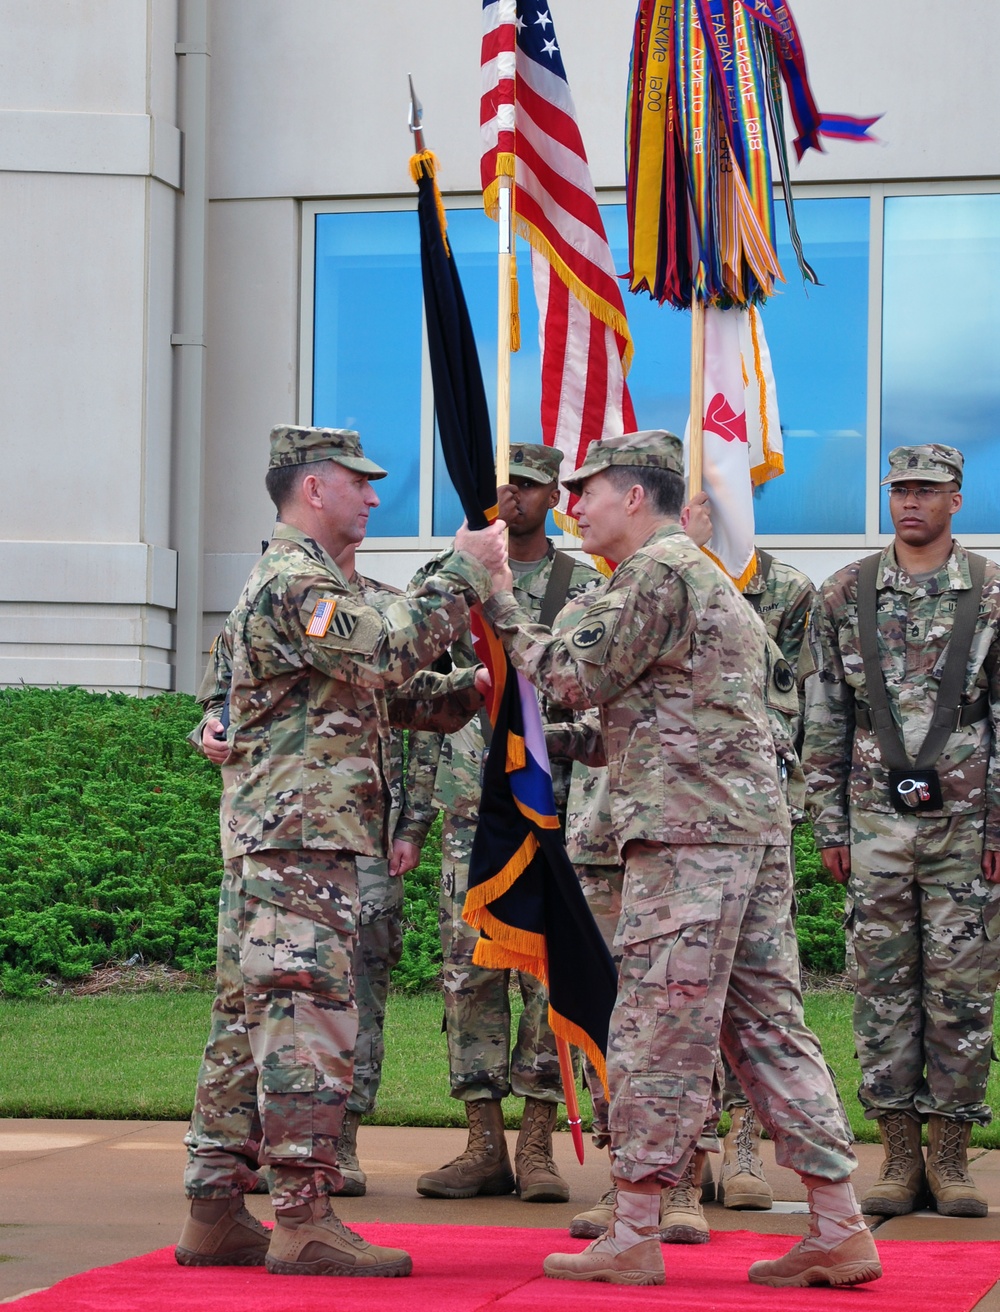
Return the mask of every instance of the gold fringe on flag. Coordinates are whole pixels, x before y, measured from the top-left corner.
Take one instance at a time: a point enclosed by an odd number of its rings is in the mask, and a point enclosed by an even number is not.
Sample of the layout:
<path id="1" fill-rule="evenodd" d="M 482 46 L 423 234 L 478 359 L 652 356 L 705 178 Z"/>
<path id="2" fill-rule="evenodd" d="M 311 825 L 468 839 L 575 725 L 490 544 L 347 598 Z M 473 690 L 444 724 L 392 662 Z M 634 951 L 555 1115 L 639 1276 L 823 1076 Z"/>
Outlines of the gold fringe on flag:
<path id="1" fill-rule="evenodd" d="M 447 224 L 443 201 L 437 181 L 437 172 L 440 166 L 437 158 L 433 151 L 428 149 L 411 156 L 409 163 L 409 172 L 412 180 L 416 185 L 424 175 L 432 180 L 437 211 L 443 240 L 446 252 L 450 258 L 451 253 L 446 234 Z"/>
<path id="2" fill-rule="evenodd" d="M 751 480 L 755 487 L 779 475 L 784 473 L 784 460 L 782 451 L 772 451 L 769 440 L 770 429 L 767 411 L 767 383 L 762 366 L 758 330 L 758 316 L 755 307 L 749 306 L 748 313 L 754 357 L 754 371 L 758 386 L 758 400 L 764 458 L 763 462 L 751 469 Z"/>
<path id="3" fill-rule="evenodd" d="M 633 342 L 625 315 L 588 287 L 574 274 L 550 244 L 533 225 L 514 212 L 514 225 L 516 232 L 527 240 L 532 247 L 549 262 L 553 269 L 567 287 L 595 318 L 612 328 L 626 343 L 622 361 L 623 373 L 627 375 L 634 352 Z M 497 221 L 499 212 L 499 177 L 504 176 L 515 177 L 515 156 L 511 153 L 498 153 L 496 160 L 496 178 L 485 188 L 483 197 L 484 209 L 489 216 Z"/>
<path id="4" fill-rule="evenodd" d="M 750 561 L 738 578 L 731 575 L 722 561 L 704 545 L 700 550 L 712 560 L 724 575 L 731 578 L 736 589 L 741 592 L 756 572 L 757 568 L 756 551 Z"/>
<path id="5" fill-rule="evenodd" d="M 509 732 L 507 740 L 507 751 L 505 767 L 506 773 L 511 773 L 518 770 L 524 769 L 527 763 L 527 758 L 525 742 L 522 736 Z"/>

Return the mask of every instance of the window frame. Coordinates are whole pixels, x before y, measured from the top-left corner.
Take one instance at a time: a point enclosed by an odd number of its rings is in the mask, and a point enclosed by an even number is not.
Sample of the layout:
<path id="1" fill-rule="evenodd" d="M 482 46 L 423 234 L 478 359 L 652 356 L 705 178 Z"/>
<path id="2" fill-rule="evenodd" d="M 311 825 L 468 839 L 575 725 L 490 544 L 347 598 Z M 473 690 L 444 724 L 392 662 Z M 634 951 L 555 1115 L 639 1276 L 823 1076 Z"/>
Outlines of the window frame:
<path id="1" fill-rule="evenodd" d="M 884 208 L 885 198 L 1000 193 L 1000 178 L 942 181 L 797 184 L 792 188 L 795 200 L 861 198 L 869 200 L 868 351 L 866 413 L 865 530 L 863 534 L 760 534 L 759 546 L 780 551 L 857 551 L 880 548 L 892 541 L 892 534 L 879 532 L 880 495 L 882 310 L 883 306 Z M 300 303 L 298 423 L 312 423 L 316 219 L 319 214 L 413 212 L 416 226 L 416 194 L 405 195 L 300 201 Z M 436 552 L 449 545 L 451 538 L 432 534 L 433 504 L 434 419 L 432 384 L 425 323 L 422 328 L 419 464 L 418 534 L 414 537 L 369 537 L 364 544 L 367 551 L 411 551 Z M 480 193 L 456 193 L 443 195 L 446 209 L 477 209 L 482 205 Z M 1000 534 L 962 534 L 963 544 L 975 548 L 1000 548 Z M 625 204 L 624 188 L 599 190 L 599 204 Z M 572 547 L 580 542 L 570 534 L 556 534 L 557 544 Z"/>

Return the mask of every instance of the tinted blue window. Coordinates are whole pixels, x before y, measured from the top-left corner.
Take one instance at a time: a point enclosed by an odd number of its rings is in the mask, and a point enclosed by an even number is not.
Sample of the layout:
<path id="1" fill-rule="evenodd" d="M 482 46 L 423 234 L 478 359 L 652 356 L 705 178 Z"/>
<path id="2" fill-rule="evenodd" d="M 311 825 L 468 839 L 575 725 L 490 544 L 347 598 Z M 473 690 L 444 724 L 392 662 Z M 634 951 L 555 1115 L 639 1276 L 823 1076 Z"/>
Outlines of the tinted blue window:
<path id="1" fill-rule="evenodd" d="M 965 456 L 964 506 L 954 520 L 956 534 L 1000 533 L 1000 471 L 997 458 L 1000 412 L 1000 195 L 893 197 L 885 200 L 882 371 L 882 470 L 892 447 L 938 441 L 959 447 Z M 880 524 L 883 533 L 892 531 L 886 496 L 883 491 Z"/>
<path id="2" fill-rule="evenodd" d="M 419 528 L 420 389 L 421 385 L 422 299 L 417 222 L 415 212 L 367 214 L 321 214 L 316 219 L 313 406 L 315 425 L 358 429 L 366 454 L 389 470 L 389 476 L 376 484 L 381 504 L 371 515 L 369 536 L 417 536 Z"/>
<path id="3" fill-rule="evenodd" d="M 785 446 L 786 473 L 757 490 L 756 525 L 760 534 L 828 534 L 864 532 L 869 202 L 864 198 L 802 200 L 795 206 L 805 253 L 824 285 L 804 290 L 794 260 L 783 209 L 778 213 L 778 251 L 787 281 L 762 311 L 775 374 Z M 635 344 L 635 356 L 628 380 L 639 427 L 665 427 L 682 435 L 688 418 L 690 395 L 690 314 L 655 304 L 647 295 L 626 295 L 626 307 Z M 627 269 L 627 235 L 624 205 L 601 207 L 617 268 Z"/>

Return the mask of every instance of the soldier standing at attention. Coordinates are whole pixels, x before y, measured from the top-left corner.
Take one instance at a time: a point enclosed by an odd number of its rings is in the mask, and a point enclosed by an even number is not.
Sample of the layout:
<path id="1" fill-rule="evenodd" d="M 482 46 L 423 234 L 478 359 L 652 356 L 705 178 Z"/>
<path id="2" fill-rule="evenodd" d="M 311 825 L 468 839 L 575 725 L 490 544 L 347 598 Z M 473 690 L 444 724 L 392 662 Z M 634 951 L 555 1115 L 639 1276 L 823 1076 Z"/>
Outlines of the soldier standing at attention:
<path id="1" fill-rule="evenodd" d="M 809 630 L 816 677 L 809 681 L 804 760 L 814 835 L 832 879 L 847 886 L 847 923 L 855 980 L 854 1036 L 862 1073 L 859 1096 L 867 1117 L 877 1119 L 886 1157 L 877 1183 L 861 1203 L 867 1213 L 896 1216 L 913 1210 L 927 1185 L 940 1214 L 986 1217 L 988 1204 L 968 1173 L 967 1152 L 972 1127 L 992 1118 L 985 1096 L 992 1048 L 994 999 L 1000 971 L 1000 803 L 997 791 L 997 728 L 1000 711 L 1000 569 L 952 539 L 952 518 L 962 505 L 963 455 L 951 446 L 933 444 L 894 448 L 889 457 L 888 496 L 895 537 L 883 551 L 834 573 L 821 587 Z M 926 1177 L 921 1145 L 921 1126 L 928 1122 Z"/>
<path id="2" fill-rule="evenodd" d="M 226 870 L 220 901 L 220 949 L 238 952 L 239 982 L 215 1000 L 247 1040 L 249 1059 L 234 1061 L 216 1044 L 205 1049 L 188 1143 L 185 1189 L 192 1204 L 175 1254 L 181 1265 L 262 1265 L 279 1274 L 396 1276 L 412 1269 L 407 1253 L 368 1244 L 339 1223 L 328 1203 L 343 1181 L 337 1165 L 338 1138 L 351 1085 L 357 1022 L 351 967 L 358 911 L 355 857 L 386 852 L 388 708 L 384 689 L 404 684 L 395 713 L 429 724 L 433 705 L 443 705 L 454 728 L 483 703 L 478 689 L 420 672 L 468 629 L 470 606 L 489 593 L 489 572 L 505 559 L 502 521 L 481 532 L 462 535 L 468 551 L 450 555 L 420 593 L 370 606 L 353 591 L 336 562 L 349 543 L 363 541 L 370 511 L 379 501 L 370 483 L 386 472 L 364 457 L 356 432 L 280 425 L 272 431 L 267 486 L 281 521 L 230 618 L 233 661 L 229 758 L 220 812 Z M 271 1168 L 276 1224 L 270 1236 L 243 1207 L 242 1192 L 253 1185 L 257 1161 Z"/>
<path id="3" fill-rule="evenodd" d="M 791 906 L 790 829 L 765 702 L 767 636 L 730 583 L 677 523 L 684 497 L 681 443 L 671 433 L 646 432 L 595 442 L 568 484 L 580 494 L 578 516 L 586 550 L 622 562 L 568 635 L 555 636 L 516 604 L 507 569 L 498 570 L 485 612 L 518 668 L 548 695 L 567 706 L 598 705 L 610 777 L 612 816 L 626 869 L 620 937 L 623 955 L 608 1047 L 611 1152 L 617 1195 L 609 1229 L 579 1254 L 551 1254 L 544 1271 L 555 1278 L 660 1285 L 666 1280 L 658 1233 L 661 1188 L 683 1177 L 709 1114 L 719 1043 L 775 1142 L 778 1160 L 798 1170 L 809 1192 L 811 1234 L 780 1259 L 752 1264 L 750 1281 L 773 1285 L 852 1284 L 877 1278 L 882 1267 L 848 1179 L 856 1165 L 845 1120 L 817 1041 L 804 1024 Z"/>
<path id="4" fill-rule="evenodd" d="M 374 1109 L 384 1061 L 384 1018 L 391 975 L 402 954 L 403 877 L 419 864 L 420 848 L 397 831 L 402 816 L 404 760 L 401 730 L 393 729 L 386 757 L 391 804 L 388 822 L 392 843 L 389 857 L 355 856 L 359 902 L 358 930 L 352 966 L 358 1012 L 358 1030 L 354 1053 L 353 1082 L 338 1140 L 337 1167 L 344 1181 L 336 1194 L 361 1197 L 366 1191 L 367 1177 L 358 1159 L 357 1138 L 360 1121 Z M 198 697 L 206 713 L 187 739 L 214 764 L 224 765 L 231 748 L 220 716 L 230 689 L 232 673 L 232 635 L 227 624 L 216 639 Z M 378 605 L 381 596 L 401 595 L 399 590 L 356 573 L 356 544 L 351 542 L 336 561 L 348 581 L 370 604 Z M 248 1046 L 230 1030 L 231 1010 L 215 1008 L 208 1048 L 218 1043 L 242 1048 L 241 1058 L 252 1061 Z M 239 993 L 238 945 L 234 942 L 235 953 L 225 953 L 218 959 L 219 987 Z M 255 1192 L 268 1191 L 263 1176 Z"/>
<path id="5" fill-rule="evenodd" d="M 548 992 L 531 974 L 519 975 L 524 1008 L 512 1047 L 508 972 L 475 966 L 471 958 L 480 934 L 462 919 L 473 839 L 476 830 L 488 720 L 483 716 L 446 738 L 422 733 L 412 740 L 406 791 L 409 824 L 404 816 L 404 833 L 416 842 L 423 839 L 412 818 L 422 816 L 425 833 L 437 808 L 443 811 L 440 925 L 443 960 L 442 975 L 451 1095 L 463 1102 L 470 1127 L 467 1146 L 455 1160 L 418 1178 L 416 1189 L 424 1196 L 455 1199 L 517 1192 L 525 1202 L 564 1202 L 570 1188 L 558 1173 L 552 1154 L 552 1134 L 563 1093 L 555 1041 L 547 1020 Z M 530 615 L 551 621 L 567 600 L 599 585 L 602 577 L 593 568 L 554 548 L 545 533 L 546 516 L 558 500 L 557 476 L 563 453 L 545 445 L 516 443 L 510 447 L 510 483 L 499 490 L 500 514 L 508 521 L 509 550 L 515 593 Z M 501 1099 L 511 1094 L 526 1099 L 512 1172 L 505 1139 Z M 569 779 L 569 764 L 557 763 L 552 768 L 557 811 L 564 818 Z M 459 666 L 475 662 L 470 641 L 464 640 L 451 654 Z M 570 719 L 571 713 L 543 702 L 543 719 Z"/>

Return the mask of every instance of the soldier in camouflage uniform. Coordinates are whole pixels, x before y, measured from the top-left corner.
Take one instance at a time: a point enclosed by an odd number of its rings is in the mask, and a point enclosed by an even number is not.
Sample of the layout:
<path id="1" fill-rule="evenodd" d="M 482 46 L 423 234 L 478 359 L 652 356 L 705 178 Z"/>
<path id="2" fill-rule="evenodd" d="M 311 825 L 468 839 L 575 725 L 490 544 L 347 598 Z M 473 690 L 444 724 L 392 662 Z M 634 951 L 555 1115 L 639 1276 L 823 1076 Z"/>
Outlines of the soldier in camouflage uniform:
<path id="1" fill-rule="evenodd" d="M 421 848 L 396 834 L 403 809 L 403 748 L 401 731 L 393 729 L 389 744 L 391 806 L 387 831 L 394 836 L 391 857 L 356 857 L 359 904 L 358 931 L 352 966 L 358 1012 L 358 1032 L 354 1055 L 353 1083 L 338 1141 L 338 1168 L 344 1180 L 338 1194 L 361 1196 L 366 1192 L 366 1176 L 357 1158 L 357 1133 L 362 1118 L 373 1110 L 380 1084 L 384 1052 L 383 1027 L 391 974 L 402 953 L 403 876 L 416 866 Z M 189 736 L 192 746 L 220 766 L 230 754 L 221 714 L 230 688 L 232 669 L 232 637 L 228 624 L 215 640 L 198 698 L 206 713 Z M 350 543 L 337 562 L 348 582 L 375 606 L 383 595 L 400 595 L 399 590 L 357 574 L 355 563 L 356 544 Z M 215 1015 L 208 1047 L 221 1040 L 229 1019 L 229 1009 Z M 238 958 L 222 962 L 220 969 L 238 983 Z M 257 1191 L 268 1191 L 262 1175 Z"/>
<path id="2" fill-rule="evenodd" d="M 928 1184 L 940 1213 L 985 1217 L 988 1203 L 968 1174 L 967 1149 L 972 1125 L 991 1119 L 985 1095 L 992 1045 L 994 999 L 1000 964 L 1000 804 L 997 788 L 997 723 L 1000 694 L 1000 568 L 988 561 L 953 729 L 936 763 L 941 805 L 907 815 L 894 808 L 880 738 L 873 726 L 875 698 L 866 678 L 859 631 L 859 561 L 837 572 L 822 585 L 809 630 L 816 677 L 809 681 L 805 745 L 809 811 L 824 864 L 836 882 L 846 882 L 849 955 L 856 991 L 854 1034 L 863 1076 L 859 1096 L 867 1116 L 878 1120 L 886 1156 L 879 1181 L 863 1201 L 865 1211 L 890 1216 L 913 1210 Z M 961 505 L 962 454 L 951 447 L 935 444 L 893 449 L 887 479 L 895 539 L 881 552 L 875 578 L 877 655 L 891 717 L 910 761 L 917 756 L 934 717 L 959 598 L 972 587 L 969 553 L 951 536 L 951 519 Z M 921 1124 L 929 1121 L 926 1175 L 921 1149 Z"/>
<path id="3" fill-rule="evenodd" d="M 881 1274 L 876 1252 L 848 1179 L 856 1164 L 848 1129 L 818 1043 L 804 1024 L 793 924 L 788 818 L 765 696 L 767 636 L 731 584 L 685 535 L 677 520 L 683 499 L 682 444 L 669 433 L 641 433 L 594 443 L 568 486 L 580 492 L 579 519 L 586 550 L 622 562 L 567 635 L 560 637 L 532 621 L 509 591 L 510 573 L 500 571 L 484 611 L 519 669 L 555 700 L 574 707 L 598 705 L 609 771 L 612 815 L 626 870 L 619 941 L 622 951 L 619 991 L 609 1036 L 610 1133 L 617 1196 L 609 1230 L 580 1254 L 552 1254 L 545 1273 L 558 1278 L 652 1284 L 665 1282 L 659 1235 L 660 1188 L 684 1177 L 710 1111 L 719 1041 L 775 1142 L 778 1159 L 800 1172 L 810 1194 L 811 1234 L 782 1259 L 752 1265 L 749 1279 L 766 1284 L 857 1283 Z"/>
<path id="4" fill-rule="evenodd" d="M 799 705 L 789 727 L 800 751 L 804 704 L 804 678 L 808 661 L 800 664 L 814 592 L 812 583 L 804 573 L 764 552 L 757 550 L 755 573 L 743 588 L 743 595 L 760 617 L 769 636 L 777 645 L 796 679 Z M 760 1154 L 760 1126 L 734 1073 L 723 1058 L 723 1081 L 722 1104 L 732 1121 L 722 1144 L 723 1159 L 716 1196 L 725 1207 L 737 1210 L 769 1210 L 773 1205 L 773 1192 L 765 1177 Z M 805 814 L 793 809 L 792 824 L 800 823 Z"/>
<path id="5" fill-rule="evenodd" d="M 220 903 L 219 957 L 240 962 L 237 980 L 222 974 L 216 1010 L 228 1013 L 227 1039 L 206 1047 L 189 1134 L 185 1186 L 192 1205 L 175 1256 L 185 1265 L 262 1265 L 279 1274 L 405 1275 L 412 1267 L 407 1253 L 368 1244 L 341 1225 L 330 1209 L 328 1195 L 341 1187 L 336 1148 L 352 1080 L 357 1018 L 351 967 L 359 908 L 355 857 L 384 855 L 387 840 L 390 715 L 398 723 L 456 728 L 483 703 L 473 671 L 448 681 L 423 669 L 468 630 L 470 606 L 489 592 L 488 572 L 505 558 L 501 524 L 463 538 L 471 553 L 455 552 L 417 594 L 369 605 L 349 584 L 335 561 L 350 543 L 363 540 L 370 509 L 379 503 L 370 481 L 385 472 L 364 457 L 356 432 L 284 426 L 273 429 L 267 484 L 281 521 L 228 622 L 232 637 L 231 726 L 220 820 L 226 866 Z M 270 1237 L 241 1204 L 258 1160 L 271 1169 L 276 1224 Z"/>
<path id="6" fill-rule="evenodd" d="M 417 1191 L 428 1197 L 460 1198 L 516 1191 L 527 1202 L 561 1202 L 569 1197 L 568 1185 L 559 1175 L 552 1156 L 552 1132 L 563 1093 L 555 1041 L 547 1020 L 548 998 L 544 987 L 531 974 L 518 975 L 524 1006 L 512 1047 L 508 972 L 473 965 L 472 955 L 480 934 L 462 919 L 473 839 L 477 824 L 485 745 L 482 719 L 475 719 L 454 735 L 414 735 L 406 791 L 411 826 L 403 831 L 417 841 L 438 808 L 443 811 L 441 892 L 439 916 L 443 961 L 442 973 L 451 1094 L 464 1103 L 470 1127 L 467 1147 L 455 1160 L 418 1178 Z M 545 445 L 514 443 L 510 450 L 510 484 L 499 490 L 500 514 L 509 523 L 509 547 L 517 595 L 531 614 L 538 617 L 548 595 L 550 608 L 599 584 L 598 571 L 555 550 L 545 534 L 545 518 L 558 499 L 557 473 L 563 454 Z M 512 1172 L 504 1136 L 501 1100 L 511 1093 L 526 1100 Z M 564 815 L 570 770 L 566 763 L 553 768 L 553 782 L 559 814 Z M 463 641 L 451 654 L 460 667 L 474 660 L 470 643 Z M 543 702 L 543 719 L 569 718 L 569 712 Z"/>

